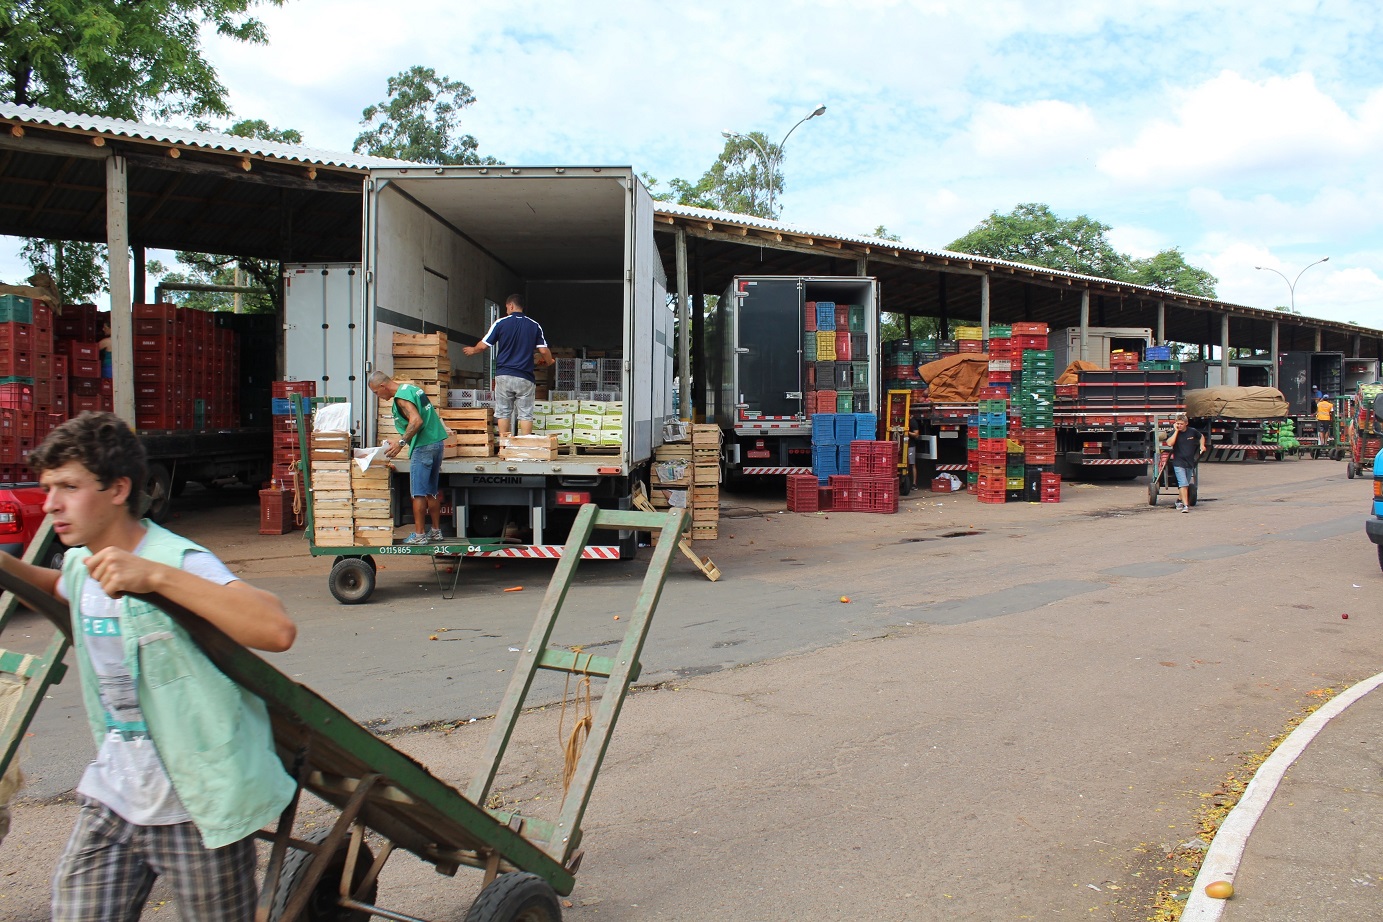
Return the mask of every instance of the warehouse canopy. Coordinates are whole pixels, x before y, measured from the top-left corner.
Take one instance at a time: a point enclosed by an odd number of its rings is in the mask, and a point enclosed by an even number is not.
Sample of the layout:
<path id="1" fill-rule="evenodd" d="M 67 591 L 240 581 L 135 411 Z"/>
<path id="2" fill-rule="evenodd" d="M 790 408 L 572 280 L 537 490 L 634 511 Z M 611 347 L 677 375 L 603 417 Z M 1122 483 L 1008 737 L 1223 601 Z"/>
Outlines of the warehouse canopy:
<path id="1" fill-rule="evenodd" d="M 106 242 L 106 161 L 117 153 L 127 161 L 128 236 L 132 246 L 298 261 L 359 261 L 361 243 L 361 193 L 365 175 L 372 166 L 401 166 L 401 161 L 329 152 L 306 147 L 24 106 L 0 105 L 0 234 L 98 242 Z"/>

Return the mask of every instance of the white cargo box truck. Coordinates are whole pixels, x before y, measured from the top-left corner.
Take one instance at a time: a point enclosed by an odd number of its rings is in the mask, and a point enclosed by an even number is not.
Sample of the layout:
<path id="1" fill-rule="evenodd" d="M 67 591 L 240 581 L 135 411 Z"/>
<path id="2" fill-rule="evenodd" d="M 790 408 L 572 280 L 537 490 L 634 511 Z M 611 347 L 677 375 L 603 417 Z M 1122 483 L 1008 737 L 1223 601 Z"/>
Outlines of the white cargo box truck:
<path id="1" fill-rule="evenodd" d="M 1147 347 L 1153 343 L 1153 331 L 1149 328 L 1087 327 L 1087 348 L 1086 361 L 1092 362 L 1102 368 L 1108 368 L 1112 350 L 1136 351 L 1141 358 L 1145 353 Z M 1081 332 L 1079 326 L 1052 331 L 1048 342 L 1053 353 L 1058 376 L 1073 361 L 1081 359 Z"/>
<path id="2" fill-rule="evenodd" d="M 630 167 L 478 167 L 385 168 L 370 172 L 365 198 L 363 375 L 375 369 L 393 372 L 392 334 L 446 332 L 452 371 L 489 376 L 492 350 L 467 358 L 461 350 L 485 334 L 510 292 L 525 295 L 528 314 L 542 325 L 549 346 L 620 357 L 619 389 L 625 417 L 621 445 L 597 450 L 565 448 L 557 461 L 518 461 L 495 458 L 448 458 L 442 465 L 443 498 L 453 510 L 457 540 L 522 535 L 502 556 L 557 556 L 579 505 L 590 501 L 607 508 L 631 508 L 631 486 L 643 476 L 668 422 L 672 422 L 673 314 L 666 297 L 666 273 L 654 243 L 652 199 Z M 618 532 L 618 541 L 585 550 L 590 557 L 632 556 L 637 549 L 634 532 Z M 396 433 L 376 433 L 377 407 L 369 395 L 363 436 L 371 445 Z"/>

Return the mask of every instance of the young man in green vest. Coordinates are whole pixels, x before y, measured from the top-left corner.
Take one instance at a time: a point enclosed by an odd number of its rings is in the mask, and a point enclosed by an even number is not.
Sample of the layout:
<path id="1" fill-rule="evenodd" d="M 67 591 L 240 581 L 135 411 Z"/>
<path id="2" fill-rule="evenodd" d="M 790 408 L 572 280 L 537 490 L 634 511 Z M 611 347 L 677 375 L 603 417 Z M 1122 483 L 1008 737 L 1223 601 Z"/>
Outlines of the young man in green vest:
<path id="1" fill-rule="evenodd" d="M 382 372 L 376 371 L 369 376 L 368 387 L 382 401 L 388 401 L 392 404 L 393 418 L 400 439 L 384 452 L 389 459 L 396 458 L 406 444 L 409 449 L 410 490 L 416 530 L 405 539 L 404 544 L 419 545 L 441 542 L 443 538 L 440 528 L 440 468 L 449 431 L 422 390 L 417 385 L 400 383 Z M 431 523 L 431 529 L 424 529 L 425 512 Z"/>
<path id="2" fill-rule="evenodd" d="M 44 507 L 67 551 L 61 573 L 0 555 L 0 564 L 70 605 L 76 665 L 98 754 L 77 785 L 80 815 L 53 879 L 52 919 L 63 922 L 137 918 L 157 876 L 166 876 L 174 890 L 180 918 L 202 922 L 246 922 L 253 917 L 256 897 L 254 832 L 276 821 L 296 787 L 276 754 L 268 713 L 261 699 L 221 674 L 176 620 L 127 594 L 158 594 L 196 613 L 244 646 L 278 653 L 291 647 L 297 632 L 277 596 L 239 581 L 213 553 L 138 516 L 146 474 L 145 450 L 127 425 L 111 413 L 84 413 L 56 428 L 28 458 L 47 494 Z"/>

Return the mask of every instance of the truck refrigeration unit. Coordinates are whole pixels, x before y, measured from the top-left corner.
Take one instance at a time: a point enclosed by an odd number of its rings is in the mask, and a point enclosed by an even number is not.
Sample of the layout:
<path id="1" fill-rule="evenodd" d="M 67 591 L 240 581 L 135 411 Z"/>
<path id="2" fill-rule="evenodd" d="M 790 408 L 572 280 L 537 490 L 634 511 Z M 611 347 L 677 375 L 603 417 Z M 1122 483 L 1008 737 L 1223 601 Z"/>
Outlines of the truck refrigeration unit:
<path id="1" fill-rule="evenodd" d="M 513 547 L 495 553 L 507 556 L 557 556 L 580 504 L 591 501 L 605 508 L 631 508 L 633 485 L 642 478 L 667 423 L 672 422 L 673 314 L 666 301 L 666 274 L 654 242 L 652 197 L 630 167 L 477 167 L 382 168 L 371 172 L 365 202 L 363 370 L 393 371 L 393 333 L 446 333 L 451 368 L 474 374 L 488 374 L 491 351 L 467 358 L 460 350 L 485 334 L 510 292 L 525 295 L 528 314 L 542 325 L 550 347 L 603 356 L 614 375 L 626 419 L 620 444 L 595 450 L 564 448 L 558 461 L 525 461 L 467 457 L 448 458 L 441 463 L 444 500 L 454 511 L 453 527 L 459 540 L 519 535 Z M 604 546 L 586 548 L 591 557 L 633 556 L 637 546 L 633 531 L 620 531 Z M 364 438 L 371 445 L 396 434 L 376 431 L 377 409 L 371 396 L 369 412 L 363 414 Z"/>
<path id="2" fill-rule="evenodd" d="M 807 277 L 736 276 L 718 305 L 715 336 L 708 338 L 705 365 L 710 382 L 707 414 L 724 432 L 726 476 L 811 473 L 811 414 L 823 412 L 878 412 L 880 398 L 879 339 L 879 288 L 876 279 L 864 277 Z M 831 324 L 823 322 L 830 311 Z"/>

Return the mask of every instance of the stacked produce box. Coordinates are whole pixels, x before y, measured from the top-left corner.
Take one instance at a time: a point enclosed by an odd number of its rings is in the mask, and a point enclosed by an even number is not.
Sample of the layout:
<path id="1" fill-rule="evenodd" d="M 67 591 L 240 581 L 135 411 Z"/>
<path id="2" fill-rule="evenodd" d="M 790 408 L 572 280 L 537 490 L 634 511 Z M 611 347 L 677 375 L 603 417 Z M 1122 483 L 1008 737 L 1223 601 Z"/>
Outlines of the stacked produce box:
<path id="1" fill-rule="evenodd" d="M 559 446 L 556 434 L 535 433 L 528 435 L 516 435 L 500 439 L 499 457 L 504 460 L 527 461 L 551 461 L 558 460 Z"/>
<path id="2" fill-rule="evenodd" d="M 355 542 L 352 484 L 351 435 L 345 431 L 314 431 L 310 451 L 311 486 L 312 490 L 313 539 L 316 544 L 327 547 L 352 546 Z"/>
<path id="3" fill-rule="evenodd" d="M 1018 437 L 1024 448 L 1025 474 L 1025 498 L 1030 501 L 1055 502 L 1059 500 L 1059 477 L 1054 473 L 1056 438 L 1053 415 L 1055 406 L 1055 369 L 1053 353 L 1047 349 L 1049 335 L 1045 323 L 1018 323 L 1013 325 L 1014 347 L 1020 357 L 1020 369 L 1015 371 L 1013 388 L 1021 421 L 1021 430 Z M 1054 484 L 1058 485 L 1055 493 L 1049 488 Z"/>
<path id="4" fill-rule="evenodd" d="M 722 431 L 715 424 L 694 424 L 692 428 L 692 457 L 693 465 L 692 530 L 691 537 L 695 540 L 715 540 L 718 536 L 720 466 Z"/>
<path id="5" fill-rule="evenodd" d="M 1007 448 L 1008 424 L 1008 401 L 1001 397 L 987 397 L 977 401 L 978 413 L 969 420 L 967 431 L 967 490 L 977 495 L 980 502 L 1001 504 L 1006 501 L 1008 452 Z"/>
<path id="6" fill-rule="evenodd" d="M 1007 394 L 1011 385 L 1014 360 L 1012 337 L 1012 328 L 1007 325 L 995 325 L 990 326 L 990 336 L 987 349 L 989 357 L 987 380 L 989 386 L 1002 388 Z"/>
<path id="7" fill-rule="evenodd" d="M 261 511 L 260 533 L 270 535 L 286 533 L 301 525 L 294 512 L 301 476 L 299 462 L 301 451 L 297 420 L 290 395 L 296 394 L 309 398 L 315 396 L 315 381 L 273 381 L 271 385 L 272 453 L 271 480 L 260 492 Z"/>
<path id="8" fill-rule="evenodd" d="M 64 418 L 67 395 L 66 360 L 59 364 L 54 361 L 54 331 L 52 310 L 46 305 L 21 296 L 3 295 L 0 299 L 0 480 L 9 482 L 32 479 L 26 465 L 27 454 Z M 63 371 L 59 392 L 54 368 Z M 61 401 L 54 399 L 60 391 Z"/>
<path id="9" fill-rule="evenodd" d="M 363 469 L 353 460 L 349 466 L 352 525 L 354 544 L 360 546 L 382 546 L 393 544 L 393 514 L 390 487 L 390 471 L 388 463 L 378 455 L 369 466 Z"/>
<path id="10" fill-rule="evenodd" d="M 665 443 L 656 449 L 650 469 L 651 502 L 657 508 L 694 508 L 694 457 L 692 443 Z"/>
<path id="11" fill-rule="evenodd" d="M 983 328 L 975 326 L 958 326 L 952 330 L 957 347 L 955 351 L 962 353 L 976 354 L 984 352 L 983 335 Z"/>
<path id="12" fill-rule="evenodd" d="M 443 393 L 449 387 L 451 373 L 446 333 L 442 332 L 423 334 L 395 333 L 393 335 L 393 376 L 398 382 L 415 384 L 422 390 L 436 408 L 447 405 Z"/>
<path id="13" fill-rule="evenodd" d="M 572 399 L 535 400 L 534 415 L 534 433 L 556 437 L 558 447 L 569 447 L 576 452 L 598 452 L 618 450 L 623 442 L 625 431 L 624 403 L 620 400 Z"/>
<path id="14" fill-rule="evenodd" d="M 240 424 L 240 396 L 234 382 L 239 382 L 239 346 L 234 330 L 219 325 L 216 314 L 167 304 L 137 304 L 133 306 L 133 352 L 136 428 L 153 430 L 166 429 L 198 430 L 235 427 Z M 74 411 L 78 410 L 79 378 L 93 367 L 100 374 L 99 356 L 94 343 L 72 342 L 70 353 Z"/>
<path id="15" fill-rule="evenodd" d="M 842 305 L 826 301 L 807 301 L 804 310 L 803 354 L 806 389 L 804 405 L 808 415 L 840 413 L 849 413 L 868 406 L 869 383 L 868 338 L 866 328 L 866 311 L 863 305 Z"/>

